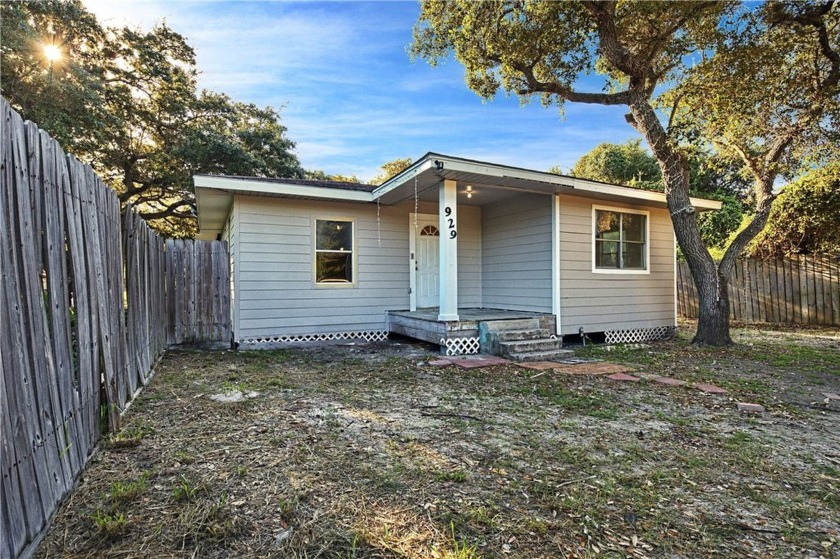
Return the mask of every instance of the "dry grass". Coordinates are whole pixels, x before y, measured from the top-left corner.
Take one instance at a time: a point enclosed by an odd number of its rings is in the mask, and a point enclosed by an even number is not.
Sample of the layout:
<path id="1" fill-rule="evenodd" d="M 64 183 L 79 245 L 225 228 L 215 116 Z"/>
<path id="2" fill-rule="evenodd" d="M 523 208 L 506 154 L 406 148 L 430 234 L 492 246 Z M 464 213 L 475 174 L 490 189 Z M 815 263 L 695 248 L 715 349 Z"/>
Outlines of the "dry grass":
<path id="1" fill-rule="evenodd" d="M 38 552 L 38 557 L 403 557 L 415 558 L 536 557 L 840 557 L 840 449 L 840 402 L 823 402 L 822 392 L 840 391 L 840 332 L 825 330 L 765 330 L 737 329 L 738 346 L 722 350 L 694 348 L 683 339 L 639 349 L 581 350 L 582 354 L 630 365 L 639 374 L 663 374 L 693 382 L 713 382 L 731 391 L 724 397 L 647 381 L 628 385 L 597 376 L 542 373 L 510 365 L 473 370 L 429 367 L 422 346 L 379 344 L 264 352 L 169 352 L 152 383 L 127 414 L 125 432 L 104 442 Z M 254 399 L 226 404 L 209 400 L 209 395 L 233 389 L 260 393 Z M 735 408 L 735 401 L 759 402 L 769 410 L 760 416 L 742 415 Z"/>

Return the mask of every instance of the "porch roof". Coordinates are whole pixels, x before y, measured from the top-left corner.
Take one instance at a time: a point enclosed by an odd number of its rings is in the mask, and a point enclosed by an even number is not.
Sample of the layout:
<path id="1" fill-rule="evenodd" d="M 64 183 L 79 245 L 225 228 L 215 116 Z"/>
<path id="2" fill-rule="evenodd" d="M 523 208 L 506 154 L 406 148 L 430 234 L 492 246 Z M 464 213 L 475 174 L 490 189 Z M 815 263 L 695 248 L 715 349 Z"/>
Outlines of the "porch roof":
<path id="1" fill-rule="evenodd" d="M 633 188 L 568 176 L 451 156 L 429 152 L 403 171 L 379 186 L 331 181 L 211 175 L 195 175 L 194 180 L 200 233 L 198 238 L 213 238 L 222 231 L 235 194 L 257 196 L 302 198 L 315 200 L 366 203 L 378 202 L 389 206 L 417 196 L 421 200 L 437 201 L 438 197 L 437 186 L 445 179 L 458 181 L 458 203 L 466 205 L 483 205 L 522 193 L 549 195 L 560 194 L 664 208 L 666 204 L 664 193 Z M 692 205 L 700 212 L 721 208 L 721 202 L 700 198 L 691 198 Z M 467 197 L 468 187 L 475 195 Z"/>
<path id="2" fill-rule="evenodd" d="M 663 208 L 667 207 L 664 193 L 623 186 L 563 175 L 480 161 L 429 152 L 409 167 L 372 191 L 372 199 L 384 204 L 393 204 L 414 196 L 415 180 L 418 193 L 422 200 L 423 193 L 430 191 L 433 199 L 437 199 L 436 186 L 444 179 L 456 180 L 459 185 L 459 202 L 468 205 L 481 205 L 517 193 L 529 193 L 549 195 L 561 194 L 644 205 Z M 720 209 L 722 202 L 692 196 L 691 202 L 698 211 L 704 211 Z M 481 197 L 477 194 L 468 200 L 460 195 L 465 195 L 468 184 L 474 192 L 481 192 Z"/>

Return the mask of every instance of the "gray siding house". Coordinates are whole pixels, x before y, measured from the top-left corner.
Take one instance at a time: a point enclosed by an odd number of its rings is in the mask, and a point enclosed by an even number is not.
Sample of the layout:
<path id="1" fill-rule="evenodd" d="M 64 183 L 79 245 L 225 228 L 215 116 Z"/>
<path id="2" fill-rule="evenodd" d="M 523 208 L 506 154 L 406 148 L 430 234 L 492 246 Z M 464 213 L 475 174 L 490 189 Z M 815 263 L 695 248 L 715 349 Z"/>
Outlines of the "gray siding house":
<path id="1" fill-rule="evenodd" d="M 676 324 L 675 240 L 663 194 L 558 175 L 430 153 L 380 186 L 320 181 L 198 175 L 194 178 L 201 238 L 227 240 L 230 247 L 233 341 L 245 347 L 303 341 L 360 338 L 379 341 L 393 331 L 439 344 L 450 354 L 493 350 L 482 328 L 492 330 L 506 319 L 521 329 L 523 320 L 531 320 L 540 337 L 562 340 L 563 336 L 601 333 L 609 342 L 651 339 L 671 333 Z M 720 202 L 692 198 L 696 211 L 719 209 Z"/>

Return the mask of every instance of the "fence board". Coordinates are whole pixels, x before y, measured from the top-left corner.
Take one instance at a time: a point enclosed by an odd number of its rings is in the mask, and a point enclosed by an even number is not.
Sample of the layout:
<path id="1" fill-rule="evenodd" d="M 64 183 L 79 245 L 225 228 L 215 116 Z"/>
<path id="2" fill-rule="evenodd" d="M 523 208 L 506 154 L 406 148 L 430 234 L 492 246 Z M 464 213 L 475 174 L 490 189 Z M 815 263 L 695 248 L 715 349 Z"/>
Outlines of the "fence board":
<path id="1" fill-rule="evenodd" d="M 20 233 L 23 237 L 37 242 L 21 243 L 23 293 L 26 306 L 24 314 L 28 319 L 28 340 L 43 340 L 42 344 L 31 344 L 29 353 L 30 387 L 32 407 L 29 411 L 30 456 L 34 464 L 36 474 L 35 491 L 40 496 L 41 512 L 44 518 L 48 518 L 54 502 L 53 494 L 63 494 L 63 489 L 54 477 L 60 472 L 61 466 L 54 455 L 44 452 L 45 439 L 51 428 L 48 414 L 52 406 L 49 397 L 49 379 L 52 372 L 45 348 L 49 342 L 43 286 L 44 261 L 42 237 L 44 216 L 42 196 L 43 180 L 37 127 L 27 122 L 20 130 L 23 154 L 26 158 L 25 165 L 28 172 L 26 184 L 18 186 L 19 218 L 28 215 L 29 219 L 20 219 Z"/>
<path id="2" fill-rule="evenodd" d="M 15 137 L 20 117 L 3 105 L 3 178 L 5 183 L 0 192 L 3 207 L 4 221 L 0 237 L 2 241 L 4 284 L 3 295 L 4 323 L 8 324 L 8 349 L 4 350 L 3 392 L 4 396 L 4 446 L 11 441 L 11 448 L 4 448 L 3 459 L 3 476 L 4 502 L 8 499 L 11 506 L 10 516 L 3 519 L 2 526 L 9 529 L 10 546 L 14 549 L 33 535 L 33 501 L 28 481 L 35 476 L 34 468 L 25 453 L 30 447 L 27 441 L 25 412 L 27 405 L 22 385 L 28 382 L 27 365 L 27 348 L 24 342 L 25 318 L 20 304 L 21 294 L 18 278 L 20 271 L 17 188 L 25 178 L 20 176 L 21 170 L 17 152 L 19 147 Z"/>
<path id="3" fill-rule="evenodd" d="M 118 197 L 94 173 L 91 167 L 64 153 L 60 145 L 33 124 L 27 123 L 0 97 L 0 276 L 4 282 L 0 298 L 0 349 L 0 436 L 0 491 L 0 557 L 15 557 L 29 552 L 54 511 L 75 484 L 101 434 L 100 405 L 107 406 L 108 430 L 118 430 L 121 414 L 140 385 L 148 382 L 153 364 L 168 346 L 168 324 L 178 323 L 180 341 L 228 342 L 230 333 L 228 252 L 225 242 L 179 241 L 180 250 L 170 252 L 178 266 L 169 262 L 163 241 L 130 207 L 122 217 Z M 172 276 L 179 289 L 167 292 L 167 271 L 181 270 Z"/>
<path id="4" fill-rule="evenodd" d="M 72 486 L 75 468 L 72 459 L 79 457 L 74 453 L 62 452 L 58 449 L 64 448 L 60 439 L 65 421 L 69 420 L 72 401 L 69 397 L 70 385 L 63 380 L 69 379 L 71 362 L 69 319 L 64 309 L 69 308 L 69 301 L 64 240 L 63 197 L 57 194 L 61 186 L 61 178 L 56 165 L 56 146 L 45 133 L 39 131 L 36 138 L 41 154 L 42 175 L 44 182 L 42 191 L 43 207 L 54 209 L 45 213 L 43 240 L 46 297 L 49 338 L 44 345 L 49 363 L 48 386 L 51 414 L 45 418 L 48 422 L 45 435 L 47 451 L 58 459 L 60 467 L 57 473 L 62 489 L 61 494 Z"/>
<path id="5" fill-rule="evenodd" d="M 795 255 L 783 259 L 768 261 L 750 259 L 737 261 L 729 281 L 730 319 L 748 322 L 783 322 L 840 326 L 840 261 L 837 257 L 826 255 Z M 681 261 L 678 265 L 678 313 L 689 318 L 698 318 L 697 294 L 686 263 Z"/>
<path id="6" fill-rule="evenodd" d="M 16 444 L 27 444 L 18 453 L 18 469 L 24 473 L 20 480 L 24 497 L 24 512 L 29 533 L 35 535 L 39 526 L 46 521 L 44 510 L 48 507 L 49 499 L 46 486 L 47 469 L 43 461 L 34 459 L 34 443 L 40 438 L 38 413 L 39 405 L 35 386 L 40 365 L 37 348 L 32 344 L 27 344 L 25 340 L 42 339 L 43 333 L 40 329 L 40 305 L 37 282 L 40 278 L 40 271 L 36 269 L 38 262 L 36 243 L 24 241 L 35 237 L 34 220 L 38 212 L 31 195 L 29 162 L 23 123 L 18 115 L 13 124 L 13 158 L 15 187 L 11 193 L 10 206 L 18 219 L 10 223 L 13 240 L 12 266 L 19 276 L 13 292 L 20 303 L 20 330 L 24 337 L 20 341 L 20 363 L 23 367 L 23 382 L 17 383 L 16 400 L 19 406 L 14 426 Z M 44 479 L 44 486 L 37 482 Z"/>

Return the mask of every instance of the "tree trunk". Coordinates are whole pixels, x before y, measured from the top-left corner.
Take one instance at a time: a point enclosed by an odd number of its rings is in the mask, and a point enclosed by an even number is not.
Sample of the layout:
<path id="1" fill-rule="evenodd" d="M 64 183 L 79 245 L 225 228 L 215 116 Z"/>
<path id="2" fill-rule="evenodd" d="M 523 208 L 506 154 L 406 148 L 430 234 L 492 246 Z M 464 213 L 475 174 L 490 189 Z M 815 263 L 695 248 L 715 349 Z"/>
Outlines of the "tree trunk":
<path id="1" fill-rule="evenodd" d="M 729 330 L 728 277 L 722 276 L 702 239 L 697 221 L 696 209 L 691 205 L 689 193 L 689 173 L 687 160 L 668 140 L 667 134 L 647 99 L 638 95 L 630 104 L 632 119 L 631 124 L 644 136 L 659 164 L 662 171 L 667 203 L 676 238 L 686 260 L 697 288 L 699 304 L 698 328 L 692 343 L 719 346 L 732 344 Z"/>
<path id="2" fill-rule="evenodd" d="M 732 344 L 729 327 L 728 278 L 722 275 L 717 268 L 711 278 L 706 274 L 695 275 L 695 284 L 697 289 L 699 302 L 699 315 L 697 331 L 692 341 L 693 344 L 718 346 Z"/>

